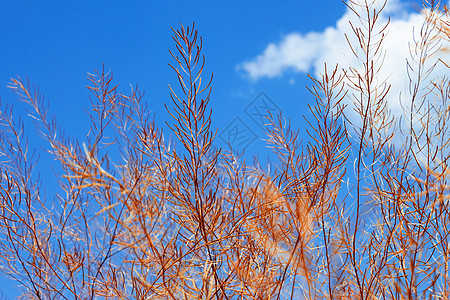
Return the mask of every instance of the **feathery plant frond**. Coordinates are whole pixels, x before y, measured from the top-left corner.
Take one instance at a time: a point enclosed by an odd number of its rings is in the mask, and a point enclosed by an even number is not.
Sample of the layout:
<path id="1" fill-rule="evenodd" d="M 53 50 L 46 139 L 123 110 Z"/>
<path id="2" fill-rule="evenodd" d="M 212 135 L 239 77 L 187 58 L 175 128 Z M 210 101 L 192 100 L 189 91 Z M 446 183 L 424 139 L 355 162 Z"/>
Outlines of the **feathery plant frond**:
<path id="1" fill-rule="evenodd" d="M 212 78 L 202 83 L 205 60 L 202 51 L 202 39 L 193 25 L 173 30 L 172 68 L 179 84 L 170 86 L 171 103 L 165 105 L 172 118 L 166 123 L 178 142 L 173 144 L 152 118 L 143 95 L 136 86 L 127 94 L 121 92 L 111 72 L 103 68 L 88 75 L 92 109 L 88 112 L 91 122 L 85 141 L 67 139 L 49 114 L 38 90 L 19 78 L 12 80 L 11 87 L 29 107 L 29 112 L 49 150 L 59 164 L 59 189 L 53 201 L 43 199 L 40 181 L 35 177 L 37 156 L 28 146 L 22 123 L 12 118 L 12 107 L 5 106 L 0 109 L 0 231 L 0 270 L 23 286 L 22 298 L 31 299 L 411 299 L 450 298 L 449 255 L 449 178 L 449 78 L 432 78 L 436 64 L 449 65 L 438 57 L 448 44 L 448 9 L 433 2 L 424 10 L 425 21 L 410 47 L 411 57 L 407 63 L 411 92 L 402 99 L 404 114 L 401 118 L 391 113 L 388 105 L 391 100 L 389 78 L 381 78 L 385 54 L 384 42 L 390 23 L 382 23 L 381 12 L 388 2 L 352 1 L 346 3 L 360 21 L 351 23 L 352 32 L 347 33 L 350 49 L 358 63 L 345 69 L 325 65 L 322 75 L 312 79 L 309 89 L 311 96 L 308 136 L 301 140 L 299 134 L 282 115 L 270 116 L 266 127 L 268 148 L 273 149 L 275 169 L 266 170 L 257 163 L 250 165 L 232 150 L 216 149 L 213 144 L 218 129 L 212 127 L 213 112 L 210 107 Z"/>

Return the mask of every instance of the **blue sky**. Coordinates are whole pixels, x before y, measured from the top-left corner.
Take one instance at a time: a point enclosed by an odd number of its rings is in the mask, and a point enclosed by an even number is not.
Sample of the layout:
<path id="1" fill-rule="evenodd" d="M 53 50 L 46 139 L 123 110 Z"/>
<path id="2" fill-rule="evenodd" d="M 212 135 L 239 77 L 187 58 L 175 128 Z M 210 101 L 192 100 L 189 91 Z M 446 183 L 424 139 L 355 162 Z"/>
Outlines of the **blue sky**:
<path id="1" fill-rule="evenodd" d="M 306 32 L 320 30 L 335 23 L 345 10 L 343 3 L 334 0 L 315 3 L 311 1 L 289 1 L 278 3 L 274 1 L 229 1 L 218 4 L 210 1 L 162 3 L 152 4 L 148 1 L 63 1 L 3 1 L 0 5 L 1 12 L 0 37 L 3 42 L 0 51 L 0 94 L 4 102 L 14 102 L 18 98 L 5 87 L 12 76 L 28 77 L 33 84 L 39 87 L 60 125 L 69 134 L 81 138 L 86 134 L 88 127 L 85 109 L 89 107 L 86 73 L 101 68 L 103 64 L 112 71 L 123 92 L 128 92 L 131 84 L 139 83 L 139 88 L 146 92 L 146 98 L 160 125 L 169 119 L 163 104 L 169 100 L 168 84 L 176 84 L 176 78 L 168 63 L 173 62 L 167 49 L 173 49 L 171 26 L 178 29 L 180 22 L 189 26 L 194 21 L 203 38 L 206 61 L 205 76 L 214 72 L 212 100 L 215 126 L 224 127 L 238 116 L 251 128 L 258 137 L 263 137 L 262 130 L 243 111 L 260 92 L 264 92 L 284 111 L 292 118 L 300 118 L 307 102 L 304 85 L 308 83 L 305 74 L 289 74 L 286 78 L 252 81 L 244 70 L 236 70 L 239 64 L 250 60 L 264 50 L 269 43 L 279 41 L 283 36 L 295 31 Z M 265 143 L 256 141 L 247 151 L 254 152 Z"/>
<path id="2" fill-rule="evenodd" d="M 58 123 L 68 135 L 82 140 L 88 131 L 89 119 L 84 110 L 89 108 L 86 74 L 104 66 L 113 72 L 122 92 L 128 92 L 131 84 L 138 84 L 155 116 L 158 125 L 164 127 L 164 121 L 171 121 L 163 105 L 170 100 L 168 84 L 177 85 L 175 74 L 168 65 L 172 60 L 167 49 L 174 49 L 171 27 L 178 28 L 180 23 L 190 25 L 194 21 L 203 39 L 203 52 L 206 57 L 205 75 L 214 74 L 211 102 L 214 125 L 219 128 L 218 147 L 225 146 L 219 135 L 226 137 L 224 130 L 238 124 L 253 132 L 255 140 L 243 146 L 249 158 L 257 154 L 263 162 L 269 153 L 265 148 L 263 131 L 247 112 L 259 101 L 269 101 L 284 113 L 300 131 L 300 136 L 306 138 L 306 125 L 301 115 L 308 115 L 307 104 L 314 101 L 304 86 L 311 83 L 306 74 L 319 72 L 324 62 L 348 64 L 349 60 L 343 32 L 347 27 L 349 15 L 345 5 L 339 0 L 305 1 L 141 1 L 50 1 L 17 1 L 1 0 L 0 5 L 0 95 L 3 103 L 14 103 L 16 115 L 25 116 L 16 96 L 6 88 L 11 77 L 28 77 L 33 84 L 39 87 L 49 105 L 49 111 L 56 116 Z M 393 15 L 391 37 L 387 44 L 387 50 L 397 49 L 388 58 L 387 76 L 405 64 L 408 32 L 420 22 L 420 0 L 406 1 L 392 0 L 385 16 Z M 32 125 L 25 129 L 33 145 L 40 146 Z M 399 84 L 398 91 L 402 89 L 402 82 L 394 82 Z M 0 281 L 3 290 L 9 292 Z"/>

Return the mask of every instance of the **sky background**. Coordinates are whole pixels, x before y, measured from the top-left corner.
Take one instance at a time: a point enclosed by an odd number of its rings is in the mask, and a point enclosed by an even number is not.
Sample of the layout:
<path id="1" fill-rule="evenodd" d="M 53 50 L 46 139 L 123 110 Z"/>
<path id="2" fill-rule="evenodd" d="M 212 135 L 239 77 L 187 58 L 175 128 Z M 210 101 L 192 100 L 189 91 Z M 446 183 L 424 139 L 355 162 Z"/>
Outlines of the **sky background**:
<path id="1" fill-rule="evenodd" d="M 304 87 L 312 82 L 306 75 L 321 73 L 325 61 L 332 66 L 338 62 L 344 67 L 353 62 L 343 32 L 350 33 L 348 21 L 354 18 L 340 0 L 302 1 L 111 1 L 44 1 L 0 0 L 0 95 L 3 103 L 14 104 L 14 115 L 26 117 L 16 95 L 7 88 L 10 79 L 18 76 L 29 79 L 31 83 L 39 88 L 49 106 L 49 112 L 54 115 L 65 134 L 83 141 L 89 129 L 89 119 L 84 109 L 90 109 L 87 73 L 103 67 L 112 71 L 121 92 L 126 93 L 138 82 L 140 90 L 145 92 L 145 100 L 154 113 L 157 124 L 164 128 L 164 121 L 172 121 L 163 104 L 170 101 L 168 84 L 177 85 L 175 73 L 167 64 L 174 62 L 167 49 L 174 49 L 171 27 L 178 29 L 180 24 L 191 25 L 193 21 L 203 40 L 203 53 L 206 58 L 204 77 L 214 74 L 211 104 L 213 111 L 213 125 L 219 129 L 215 147 L 223 147 L 232 130 L 245 130 L 245 137 L 233 141 L 236 148 L 246 151 L 247 158 L 257 155 L 263 164 L 269 156 L 259 118 L 251 113 L 267 105 L 282 112 L 285 117 L 291 119 L 294 128 L 299 128 L 301 139 L 307 139 L 306 130 L 307 126 L 302 116 L 311 117 L 306 106 L 315 100 Z M 408 41 L 412 40 L 413 28 L 420 28 L 422 20 L 420 0 L 408 1 L 393 0 L 389 2 L 381 21 L 391 16 L 391 25 L 386 44 L 386 67 L 381 74 L 393 81 L 393 96 L 407 88 L 405 78 Z M 32 146 L 47 148 L 37 137 L 33 126 L 26 126 L 25 130 Z M 11 299 L 15 297 L 11 282 L 0 279 L 0 287 Z M 42 153 L 40 166 L 42 174 L 49 171 L 41 166 L 52 161 Z M 399 108 L 398 97 L 394 96 L 391 109 Z"/>

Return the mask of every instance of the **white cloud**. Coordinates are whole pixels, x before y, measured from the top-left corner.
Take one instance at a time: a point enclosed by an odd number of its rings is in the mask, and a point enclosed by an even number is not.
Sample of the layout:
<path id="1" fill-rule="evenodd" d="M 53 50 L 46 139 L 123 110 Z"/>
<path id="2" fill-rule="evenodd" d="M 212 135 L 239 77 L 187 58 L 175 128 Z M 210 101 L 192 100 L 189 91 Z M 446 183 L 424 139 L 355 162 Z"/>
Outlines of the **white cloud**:
<path id="1" fill-rule="evenodd" d="M 348 8 L 344 15 L 336 22 L 335 26 L 327 27 L 321 32 L 311 32 L 304 34 L 296 32 L 284 36 L 281 41 L 269 44 L 263 53 L 250 60 L 239 65 L 238 69 L 243 71 L 253 80 L 281 76 L 288 70 L 298 72 L 313 72 L 317 76 L 323 71 L 325 61 L 329 69 L 339 63 L 340 68 L 346 69 L 350 66 L 362 68 L 361 63 L 351 50 L 345 35 L 346 33 L 352 45 L 357 45 L 358 41 L 354 34 L 349 22 L 358 27 L 364 27 L 363 21 L 352 11 Z M 402 114 L 400 99 L 403 105 L 408 106 L 409 82 L 407 68 L 407 59 L 413 64 L 410 51 L 414 48 L 414 36 L 418 40 L 420 32 L 425 20 L 425 11 L 408 11 L 400 0 L 390 0 L 380 15 L 375 32 L 386 24 L 390 17 L 390 22 L 382 45 L 382 49 L 378 64 L 381 68 L 376 77 L 380 85 L 385 79 L 391 86 L 389 101 L 388 105 L 394 115 L 398 116 Z M 448 69 L 441 63 L 438 64 L 428 82 L 434 79 L 448 74 Z M 450 55 L 446 52 L 440 52 L 439 57 L 448 63 L 450 59 Z M 438 60 L 437 56 L 428 58 L 428 67 Z M 372 8 L 379 9 L 383 1 L 376 0 Z M 364 17 L 364 10 L 359 12 Z M 356 0 L 363 3 L 367 0 Z"/>
<path id="2" fill-rule="evenodd" d="M 244 71 L 251 79 L 256 80 L 266 77 L 270 78 L 283 75 L 284 71 L 291 70 L 298 72 L 308 72 L 312 70 L 317 74 L 321 72 L 325 62 L 331 66 L 338 63 L 343 68 L 347 68 L 350 64 L 354 66 L 357 60 L 351 52 L 348 43 L 344 34 L 346 33 L 354 45 L 357 41 L 352 31 L 349 21 L 356 25 L 360 22 L 354 12 L 347 8 L 346 13 L 337 21 L 335 26 L 329 27 L 321 32 L 311 32 L 304 34 L 296 32 L 286 35 L 277 43 L 272 43 L 267 46 L 263 53 L 248 61 L 241 64 L 236 68 Z M 377 24 L 381 27 L 386 23 L 389 16 L 391 19 L 383 45 L 386 54 L 383 65 L 382 75 L 389 76 L 391 80 L 398 81 L 406 77 L 406 59 L 410 58 L 409 46 L 413 44 L 413 31 L 417 34 L 424 22 L 424 14 L 420 12 L 409 12 L 404 8 L 404 4 L 398 0 L 391 0 L 383 10 Z M 383 1 L 375 1 L 374 8 L 379 8 Z"/>
<path id="3" fill-rule="evenodd" d="M 285 70 L 291 68 L 299 72 L 306 72 L 311 69 L 314 63 L 318 58 L 318 51 L 320 51 L 322 34 L 320 33 L 309 33 L 304 36 L 298 33 L 292 33 L 287 36 L 277 45 L 272 43 L 268 45 L 263 54 L 259 55 L 254 60 L 242 64 L 241 67 L 243 69 L 249 74 L 252 79 L 258 79 L 262 77 L 269 77 L 269 78 L 281 75 Z"/>

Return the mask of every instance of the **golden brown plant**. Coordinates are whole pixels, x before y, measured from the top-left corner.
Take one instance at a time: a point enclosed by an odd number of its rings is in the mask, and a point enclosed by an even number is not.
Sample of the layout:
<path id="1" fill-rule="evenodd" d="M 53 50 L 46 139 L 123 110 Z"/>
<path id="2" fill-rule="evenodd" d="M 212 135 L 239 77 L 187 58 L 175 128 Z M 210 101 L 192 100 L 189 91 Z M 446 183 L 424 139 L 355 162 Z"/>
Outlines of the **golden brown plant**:
<path id="1" fill-rule="evenodd" d="M 447 41 L 435 32 L 445 32 L 439 7 L 433 3 L 426 10 L 427 18 L 411 50 L 411 58 L 408 64 L 410 89 L 402 120 L 389 112 L 390 84 L 378 77 L 383 65 L 383 41 L 389 24 L 379 24 L 380 8 L 369 2 L 348 1 L 349 6 L 362 22 L 351 24 L 357 43 L 349 45 L 360 64 L 346 69 L 325 67 L 323 75 L 312 79 L 310 91 L 315 100 L 310 106 L 313 118 L 308 120 L 310 141 L 304 145 L 282 115 L 270 116 L 267 141 L 276 156 L 276 169 L 270 172 L 257 165 L 250 166 L 232 151 L 213 148 L 215 131 L 211 126 L 212 111 L 208 108 L 212 81 L 202 82 L 203 65 L 202 40 L 193 26 L 174 30 L 173 68 L 178 80 L 178 88 L 170 87 L 172 102 L 166 106 L 174 120 L 167 123 L 177 138 L 178 146 L 167 142 L 162 131 L 149 116 L 142 94 L 135 87 L 128 96 L 119 92 L 111 74 L 103 70 L 89 75 L 92 107 L 90 132 L 86 141 L 78 142 L 61 137 L 38 92 L 20 79 L 13 79 L 11 86 L 32 109 L 31 114 L 61 167 L 60 189 L 55 201 L 46 202 L 32 173 L 36 159 L 28 149 L 21 124 L 15 124 L 9 106 L 1 111 L 0 176 L 0 271 L 21 283 L 26 299 L 386 299 L 446 299 L 450 298 L 449 256 L 450 252 L 449 171 L 449 77 L 431 79 L 432 85 L 424 86 L 425 78 L 432 78 L 434 64 L 426 62 L 435 54 L 436 44 Z M 123 164 L 113 165 L 111 155 L 122 156 Z"/>

